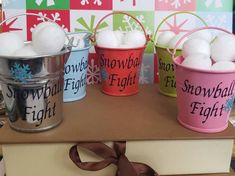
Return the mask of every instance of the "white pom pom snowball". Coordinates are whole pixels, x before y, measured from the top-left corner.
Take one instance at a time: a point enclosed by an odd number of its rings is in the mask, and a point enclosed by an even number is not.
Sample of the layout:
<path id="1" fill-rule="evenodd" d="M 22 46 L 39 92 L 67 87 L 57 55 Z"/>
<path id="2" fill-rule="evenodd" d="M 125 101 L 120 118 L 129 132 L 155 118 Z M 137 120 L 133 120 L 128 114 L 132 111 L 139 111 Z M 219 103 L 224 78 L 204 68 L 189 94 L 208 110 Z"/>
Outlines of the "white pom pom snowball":
<path id="1" fill-rule="evenodd" d="M 124 42 L 124 36 L 125 36 L 123 32 L 121 31 L 117 31 L 119 30 L 115 31 L 114 32 L 115 37 L 116 36 L 118 43 L 118 45 L 122 45 Z"/>
<path id="2" fill-rule="evenodd" d="M 50 24 L 52 25 L 47 25 L 37 32 L 35 36 L 32 36 L 32 42 L 33 48 L 38 54 L 43 55 L 48 55 L 57 53 L 61 51 L 64 46 L 65 42 L 65 38 L 66 38 L 64 30 L 61 27 L 54 23 Z"/>
<path id="3" fill-rule="evenodd" d="M 182 63 L 182 65 L 186 67 L 198 69 L 205 70 L 210 70 L 211 66 L 212 66 L 212 62 L 210 58 L 206 55 L 200 54 L 192 54 L 194 55 L 190 55 L 186 57 Z"/>
<path id="4" fill-rule="evenodd" d="M 211 70 L 223 71 L 227 71 L 234 70 L 235 72 L 235 63 L 230 61 L 221 61 L 214 63 L 211 68 Z"/>
<path id="5" fill-rule="evenodd" d="M 37 25 L 33 30 L 32 33 L 32 38 L 36 38 L 35 37 L 39 31 L 45 27 L 50 25 L 54 25 L 54 23 L 52 22 L 47 22 L 49 21 L 45 22 L 42 22 Z"/>
<path id="6" fill-rule="evenodd" d="M 118 48 L 122 48 L 123 49 L 128 48 L 132 48 L 130 46 L 125 44 L 122 44 L 118 46 Z"/>
<path id="7" fill-rule="evenodd" d="M 191 38 L 193 39 L 188 39 L 183 45 L 183 49 L 182 54 L 184 58 L 188 56 L 193 54 L 200 53 L 208 56 L 209 58 L 210 56 L 210 52 L 211 50 L 210 45 L 206 40 L 198 38 Z"/>
<path id="8" fill-rule="evenodd" d="M 178 34 L 176 35 L 172 38 L 168 44 L 168 46 L 170 49 L 174 49 L 177 43 L 184 35 L 185 34 Z M 188 38 L 186 36 L 177 47 L 177 49 L 182 49 L 184 42 L 187 41 Z"/>
<path id="9" fill-rule="evenodd" d="M 112 30 L 103 30 L 101 31 L 97 34 L 96 39 L 97 46 L 101 47 L 110 48 L 117 48 L 118 44 L 118 40 L 117 40 L 116 36 Z"/>
<path id="10" fill-rule="evenodd" d="M 202 39 L 203 39 L 210 43 L 211 42 L 213 37 L 211 33 L 207 30 L 200 30 L 202 31 L 198 31 L 191 34 L 188 38 L 191 39 L 196 38 L 199 39 L 197 38 Z"/>
<path id="11" fill-rule="evenodd" d="M 6 56 L 10 56 L 13 55 L 14 52 L 18 50 L 24 46 L 24 42 L 22 38 L 17 34 L 12 32 L 5 32 L 0 34 L 0 55 Z"/>
<path id="12" fill-rule="evenodd" d="M 124 44 L 128 45 L 132 48 L 144 47 L 142 46 L 144 46 L 146 42 L 146 38 L 143 32 L 135 30 L 131 31 L 130 31 L 126 33 L 124 40 Z"/>
<path id="13" fill-rule="evenodd" d="M 224 34 L 216 37 L 214 41 L 212 42 L 211 47 L 211 56 L 213 60 L 217 62 L 220 61 L 235 61 L 235 37 L 232 35 L 228 34 Z"/>
<path id="14" fill-rule="evenodd" d="M 175 33 L 170 31 L 165 31 L 167 32 L 163 32 L 158 36 L 157 43 L 158 46 L 167 47 L 169 42 L 171 41 L 169 40 L 172 40 L 175 35 Z"/>
<path id="15" fill-rule="evenodd" d="M 30 45 L 26 45 L 22 48 L 18 50 L 14 53 L 14 56 L 18 56 L 22 57 L 27 56 L 25 57 L 33 56 L 37 56 L 38 55 L 33 49 L 32 45 L 28 44 Z"/>

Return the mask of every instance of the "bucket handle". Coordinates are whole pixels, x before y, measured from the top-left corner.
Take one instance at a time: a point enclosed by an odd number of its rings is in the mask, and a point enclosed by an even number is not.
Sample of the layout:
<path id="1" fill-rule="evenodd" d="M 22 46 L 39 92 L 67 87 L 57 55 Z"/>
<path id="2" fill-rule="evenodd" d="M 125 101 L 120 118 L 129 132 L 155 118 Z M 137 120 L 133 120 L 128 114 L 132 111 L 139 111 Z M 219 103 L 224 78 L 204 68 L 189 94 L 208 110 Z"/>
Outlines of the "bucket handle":
<path id="1" fill-rule="evenodd" d="M 194 16 L 200 20 L 203 24 L 203 25 L 208 26 L 208 25 L 203 18 L 202 18 L 198 15 L 192 12 L 184 11 L 178 11 L 180 12 L 176 12 L 169 15 L 162 20 L 159 25 L 158 25 L 153 38 L 152 41 L 155 45 L 156 37 L 157 35 L 160 30 L 160 29 L 164 22 L 170 18 L 179 14 L 189 14 Z"/>
<path id="2" fill-rule="evenodd" d="M 170 53 L 173 60 L 175 59 L 175 56 L 177 48 L 183 40 L 185 38 L 196 32 L 204 30 L 212 29 L 224 32 L 228 34 L 234 35 L 235 36 L 234 34 L 227 30 L 222 28 L 210 26 L 206 26 L 208 27 L 203 27 L 192 30 L 185 34 L 180 38 L 176 44 L 174 49 L 172 50 L 174 51 L 170 51 L 170 50 L 168 47 L 167 49 L 169 53 Z"/>
<path id="3" fill-rule="evenodd" d="M 96 43 L 94 42 L 96 42 L 96 37 L 97 31 L 100 25 L 103 21 L 104 19 L 112 15 L 121 14 L 126 15 L 132 18 L 139 24 L 143 31 L 146 39 L 146 41 L 145 45 L 147 45 L 147 44 L 150 39 L 150 37 L 147 33 L 144 27 L 140 21 L 135 17 L 132 15 L 128 13 L 119 11 L 120 12 L 113 12 L 106 15 L 102 18 L 100 20 L 97 24 L 95 28 L 93 37 L 90 38 L 92 42 Z"/>
<path id="4" fill-rule="evenodd" d="M 18 14 L 5 19 L 4 20 L 0 22 L 0 26 L 1 26 L 6 22 L 11 19 L 18 17 L 25 16 L 35 16 L 46 19 L 47 20 L 54 23 L 60 27 L 61 29 L 61 26 L 57 23 L 51 19 L 45 16 L 39 14 L 33 13 L 20 13 L 22 14 Z M 69 41 L 67 45 L 64 45 L 69 49 L 73 47 L 77 47 L 79 43 L 79 42 L 78 40 L 77 44 L 74 45 L 73 42 L 74 44 L 74 37 L 70 38 L 69 37 L 65 31 L 63 30 L 66 36 L 66 37 L 68 40 Z"/>

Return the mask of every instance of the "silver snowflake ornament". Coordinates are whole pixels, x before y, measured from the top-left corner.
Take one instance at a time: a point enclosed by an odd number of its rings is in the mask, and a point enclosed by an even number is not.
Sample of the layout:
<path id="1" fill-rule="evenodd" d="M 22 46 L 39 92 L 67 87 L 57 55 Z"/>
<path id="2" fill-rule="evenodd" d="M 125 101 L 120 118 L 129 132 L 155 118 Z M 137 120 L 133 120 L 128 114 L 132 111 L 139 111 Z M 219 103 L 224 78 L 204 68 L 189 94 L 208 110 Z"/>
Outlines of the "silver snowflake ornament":
<path id="1" fill-rule="evenodd" d="M 15 64 L 11 67 L 11 74 L 13 79 L 22 83 L 26 83 L 27 81 L 27 79 L 31 79 L 32 77 L 31 70 L 28 64 L 22 64 L 22 65 L 17 63 L 13 63 Z"/>

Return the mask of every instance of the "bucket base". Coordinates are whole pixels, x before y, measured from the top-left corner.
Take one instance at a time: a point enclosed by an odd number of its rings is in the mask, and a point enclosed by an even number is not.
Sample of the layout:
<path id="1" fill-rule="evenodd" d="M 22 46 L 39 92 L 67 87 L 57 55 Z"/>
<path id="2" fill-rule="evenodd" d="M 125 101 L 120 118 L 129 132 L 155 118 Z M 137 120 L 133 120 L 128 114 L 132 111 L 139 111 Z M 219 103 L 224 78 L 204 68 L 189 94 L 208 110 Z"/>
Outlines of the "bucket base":
<path id="1" fill-rule="evenodd" d="M 40 132 L 49 130 L 58 126 L 62 123 L 63 119 L 63 117 L 61 120 L 56 123 L 49 126 L 43 128 L 33 129 L 26 129 L 20 128 L 15 126 L 10 123 L 9 124 L 11 128 L 17 131 L 22 132 L 30 132 L 28 133 Z"/>
<path id="2" fill-rule="evenodd" d="M 107 95 L 119 97 L 117 96 L 131 96 L 136 94 L 140 91 L 138 90 L 135 92 L 127 93 L 119 94 L 121 93 L 116 94 L 118 93 L 112 93 L 102 90 L 103 93 Z"/>
<path id="3" fill-rule="evenodd" d="M 159 92 L 164 95 L 172 97 L 177 97 L 176 93 L 167 93 L 163 91 L 160 89 L 159 88 Z"/>
<path id="4" fill-rule="evenodd" d="M 63 102 L 67 103 L 65 102 L 70 102 L 77 101 L 83 99 L 86 95 L 86 93 L 78 97 L 72 98 L 67 98 L 65 99 L 64 97 Z"/>
<path id="5" fill-rule="evenodd" d="M 203 133 L 215 133 L 224 131 L 228 126 L 228 123 L 222 127 L 214 129 L 205 129 L 194 127 L 183 122 L 179 119 L 179 116 L 177 119 L 180 124 L 185 127 L 194 131 L 200 132 Z"/>

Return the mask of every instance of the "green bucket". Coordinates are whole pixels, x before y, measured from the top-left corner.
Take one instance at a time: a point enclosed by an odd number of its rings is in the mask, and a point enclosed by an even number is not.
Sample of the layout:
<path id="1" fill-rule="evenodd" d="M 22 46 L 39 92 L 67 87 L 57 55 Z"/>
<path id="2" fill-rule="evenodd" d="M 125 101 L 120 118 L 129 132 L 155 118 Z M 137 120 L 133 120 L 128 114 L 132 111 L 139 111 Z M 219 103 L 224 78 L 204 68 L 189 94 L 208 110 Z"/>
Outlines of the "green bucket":
<path id="1" fill-rule="evenodd" d="M 159 92 L 165 95 L 173 97 L 176 97 L 176 86 L 175 73 L 174 64 L 172 58 L 172 56 L 165 47 L 155 46 L 157 57 L 158 64 L 159 80 L 160 84 L 159 85 Z M 176 50 L 176 56 L 182 55 L 181 54 L 182 50 L 180 49 Z"/>
<path id="2" fill-rule="evenodd" d="M 174 64 L 172 58 L 172 50 L 174 49 L 169 49 L 165 47 L 159 46 L 156 43 L 155 45 L 156 53 L 157 56 L 158 66 L 159 85 L 159 92 L 163 94 L 164 95 L 172 97 L 176 97 L 176 82 L 175 77 Z M 177 15 L 182 14 L 189 14 L 194 16 L 200 20 L 204 26 L 207 26 L 206 22 L 199 16 L 198 15 L 191 12 L 187 12 L 183 11 L 185 12 L 175 12 L 164 18 L 158 26 L 154 35 L 153 42 L 155 43 L 157 34 L 160 30 L 160 29 L 164 22 L 170 18 Z M 175 55 L 176 56 L 177 56 L 181 55 L 182 51 L 182 49 L 177 49 Z"/>

